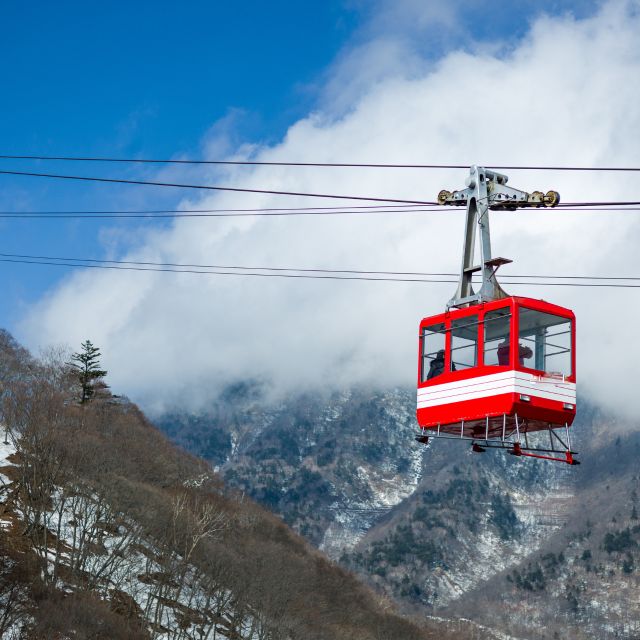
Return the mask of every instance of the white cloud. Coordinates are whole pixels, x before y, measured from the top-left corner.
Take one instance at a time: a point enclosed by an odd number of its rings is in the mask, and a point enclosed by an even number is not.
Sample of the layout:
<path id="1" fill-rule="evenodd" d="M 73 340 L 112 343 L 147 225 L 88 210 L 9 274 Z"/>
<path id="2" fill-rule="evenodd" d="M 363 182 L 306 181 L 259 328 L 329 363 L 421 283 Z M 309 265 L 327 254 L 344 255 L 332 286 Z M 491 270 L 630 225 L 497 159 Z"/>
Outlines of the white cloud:
<path id="1" fill-rule="evenodd" d="M 280 144 L 253 152 L 259 160 L 431 163 L 637 165 L 640 134 L 640 20 L 637 2 L 613 2 L 589 19 L 541 17 L 522 41 L 501 58 L 485 51 L 451 53 L 432 63 L 411 52 L 411 74 L 384 38 L 372 41 L 327 81 L 327 96 L 343 96 L 337 110 L 325 99 L 323 109 L 294 124 Z M 87 336 L 101 347 L 113 387 L 155 408 L 181 402 L 194 407 L 214 395 L 222 383 L 239 379 L 267 379 L 279 390 L 326 388 L 355 383 L 414 384 L 419 318 L 442 310 L 455 285 L 402 284 L 92 271 L 70 277 L 29 313 L 23 335 L 30 345 L 65 342 L 76 345 Z M 180 220 L 169 230 L 149 233 L 142 247 L 128 254 L 126 259 L 205 264 L 450 272 L 459 269 L 463 213 L 427 214 Z M 640 218 L 634 214 L 532 212 L 493 214 L 494 253 L 515 259 L 511 273 L 635 275 Z M 640 311 L 640 290 L 510 288 L 513 293 L 544 298 L 575 309 L 579 319 L 579 378 L 602 400 L 637 411 L 634 376 L 637 365 L 636 318 Z M 461 188 L 465 171 L 358 170 L 264 167 L 211 172 L 208 181 L 260 188 L 433 200 L 441 188 Z M 564 201 L 637 199 L 640 194 L 636 175 L 512 172 L 509 183 L 524 189 L 559 190 Z M 188 201 L 199 208 L 315 205 L 269 196 L 204 195 Z"/>

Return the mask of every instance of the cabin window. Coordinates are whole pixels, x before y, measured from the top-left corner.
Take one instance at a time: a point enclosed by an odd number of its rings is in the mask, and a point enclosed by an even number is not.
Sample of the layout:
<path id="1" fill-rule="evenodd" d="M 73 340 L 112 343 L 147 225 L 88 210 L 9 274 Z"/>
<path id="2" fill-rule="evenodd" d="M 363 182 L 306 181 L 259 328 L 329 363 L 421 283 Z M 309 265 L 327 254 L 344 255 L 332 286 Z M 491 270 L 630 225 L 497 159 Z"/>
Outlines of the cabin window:
<path id="1" fill-rule="evenodd" d="M 532 368 L 550 374 L 569 376 L 572 372 L 571 348 L 572 344 L 572 321 L 567 318 L 527 308 L 521 307 L 519 311 L 519 344 L 520 364 L 528 368 Z"/>
<path id="2" fill-rule="evenodd" d="M 453 320 L 451 324 L 451 356 L 450 371 L 463 370 L 477 366 L 478 328 L 478 315 L 474 314 L 460 319 Z"/>
<path id="3" fill-rule="evenodd" d="M 423 328 L 421 339 L 421 382 L 425 382 L 443 373 L 444 371 L 444 361 L 446 329 L 444 323 L 437 323 Z"/>
<path id="4" fill-rule="evenodd" d="M 508 366 L 510 363 L 510 327 L 511 315 L 509 307 L 488 312 L 484 315 L 484 365 L 495 366 Z"/>

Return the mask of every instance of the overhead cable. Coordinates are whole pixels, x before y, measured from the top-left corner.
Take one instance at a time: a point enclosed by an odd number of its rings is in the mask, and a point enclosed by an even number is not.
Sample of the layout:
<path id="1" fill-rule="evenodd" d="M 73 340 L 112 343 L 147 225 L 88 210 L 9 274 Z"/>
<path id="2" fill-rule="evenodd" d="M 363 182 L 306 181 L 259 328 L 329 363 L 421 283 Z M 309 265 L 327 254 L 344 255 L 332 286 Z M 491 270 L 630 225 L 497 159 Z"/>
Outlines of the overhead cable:
<path id="1" fill-rule="evenodd" d="M 376 208 L 368 209 L 364 208 L 336 207 L 322 210 L 302 208 L 281 210 L 273 209 L 223 210 L 179 210 L 153 211 L 99 212 L 29 211 L 0 211 L 0 218 L 47 218 L 51 219 L 62 218 L 72 218 L 76 219 L 89 218 L 199 218 L 273 216 L 277 217 L 298 216 L 315 216 L 354 215 L 388 213 L 411 213 L 434 212 L 443 213 L 447 211 L 442 207 L 432 208 L 427 207 L 398 209 Z"/>
<path id="2" fill-rule="evenodd" d="M 272 271 L 277 272 L 301 272 L 320 273 L 374 275 L 448 277 L 454 277 L 460 274 L 452 273 L 403 271 L 347 269 L 310 268 L 288 267 L 242 266 L 233 265 L 180 263 L 83 258 L 0 253 L 0 257 L 32 259 L 72 262 L 79 262 L 161 267 L 238 270 Z M 640 281 L 640 277 L 600 276 L 525 275 L 513 274 L 502 274 L 501 278 L 521 278 L 542 279 L 599 280 Z"/>
<path id="3" fill-rule="evenodd" d="M 412 283 L 417 282 L 446 283 L 456 283 L 458 279 L 452 279 L 457 274 L 441 273 L 375 271 L 260 267 L 164 263 L 133 261 L 101 260 L 78 258 L 21 255 L 1 253 L 0 262 L 57 266 L 136 271 L 151 271 L 196 274 L 228 275 L 339 280 L 357 280 Z M 595 280 L 640 281 L 640 278 L 627 277 L 551 276 L 515 276 L 511 278 L 531 279 L 525 282 L 509 281 L 509 285 L 632 288 L 640 288 L 640 284 L 631 284 L 615 282 L 537 282 L 533 279 Z M 411 278 L 398 276 L 417 276 Z"/>
<path id="4" fill-rule="evenodd" d="M 70 211 L 38 211 L 33 213 L 53 214 L 51 213 L 94 213 L 98 214 L 123 213 L 176 213 L 183 212 L 188 213 L 211 212 L 239 212 L 272 211 L 307 211 L 343 209 L 344 208 L 363 210 L 387 208 L 390 209 L 402 209 L 410 205 L 398 205 L 386 204 L 384 205 L 352 205 L 301 207 L 291 207 L 287 208 L 277 207 L 241 208 L 199 209 L 164 210 L 166 209 L 125 211 L 119 210 L 104 210 L 88 211 L 84 210 Z M 2 211 L 1 213 L 15 213 L 10 211 Z M 439 204 L 438 211 L 442 208 Z"/>
<path id="5" fill-rule="evenodd" d="M 118 184 L 154 186 L 212 191 L 279 195 L 333 199 L 377 202 L 435 206 L 440 204 L 434 201 L 411 200 L 394 198 L 329 194 L 258 189 L 210 185 L 201 185 L 138 180 L 89 176 L 81 176 L 9 170 L 0 170 L 0 175 L 10 175 L 56 179 Z M 559 204 L 558 207 L 586 207 L 609 206 L 627 206 L 640 205 L 640 201 L 609 201 L 595 202 L 580 202 Z"/>
<path id="6" fill-rule="evenodd" d="M 0 211 L 0 218 L 17 219 L 154 219 L 199 218 L 259 217 L 318 216 L 334 216 L 374 214 L 439 213 L 464 212 L 464 208 L 418 206 L 414 208 L 407 205 L 379 205 L 368 207 L 341 207 L 279 208 L 176 210 L 164 210 L 84 211 L 80 210 L 70 211 L 59 210 L 31 211 Z M 640 207 L 628 206 L 623 205 L 603 207 L 568 205 L 562 208 L 563 213 L 570 212 L 600 212 L 619 213 L 640 211 Z M 559 209 L 541 208 L 531 208 L 526 211 L 544 213 Z M 493 213 L 505 213 L 502 209 Z"/>
<path id="7" fill-rule="evenodd" d="M 189 189 L 262 194 L 335 199 L 409 204 L 418 205 L 436 205 L 439 203 L 432 201 L 409 200 L 401 199 L 344 195 L 296 192 L 245 188 L 221 186 L 185 184 L 164 182 L 98 177 L 68 175 L 8 170 L 0 170 L 0 174 L 68 180 L 135 185 L 142 185 Z"/>
<path id="8" fill-rule="evenodd" d="M 305 162 L 234 160 L 170 159 L 127 158 L 76 156 L 18 155 L 1 154 L 0 159 L 52 161 L 91 162 L 120 163 L 160 164 L 256 166 L 328 167 L 345 168 L 387 168 L 410 169 L 467 169 L 474 163 L 460 164 L 409 164 L 375 163 L 333 162 Z M 558 171 L 581 171 L 630 172 L 640 172 L 640 167 L 584 166 L 563 166 L 505 165 L 485 164 L 484 167 L 503 170 L 535 170 Z"/>
<path id="9" fill-rule="evenodd" d="M 381 277 L 347 276 L 339 276 L 315 274 L 269 273 L 205 270 L 126 266 L 118 265 L 88 264 L 17 259 L 7 258 L 0 258 L 0 262 L 54 266 L 74 267 L 134 271 L 149 271 L 191 274 L 201 274 L 235 276 L 273 277 L 290 278 L 324 279 L 331 280 L 357 280 L 403 282 L 456 282 L 453 280 L 401 279 Z"/>

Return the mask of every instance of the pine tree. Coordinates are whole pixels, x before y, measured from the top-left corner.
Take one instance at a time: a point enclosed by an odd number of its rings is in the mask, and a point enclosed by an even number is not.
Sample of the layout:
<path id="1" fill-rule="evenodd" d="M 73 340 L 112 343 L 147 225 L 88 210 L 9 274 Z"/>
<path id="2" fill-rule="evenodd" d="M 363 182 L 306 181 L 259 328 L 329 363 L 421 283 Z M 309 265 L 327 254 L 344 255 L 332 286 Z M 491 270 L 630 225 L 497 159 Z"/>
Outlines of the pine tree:
<path id="1" fill-rule="evenodd" d="M 101 369 L 99 359 L 101 355 L 99 348 L 94 346 L 90 340 L 87 340 L 81 344 L 81 351 L 73 354 L 69 365 L 76 371 L 79 382 L 81 386 L 81 396 L 80 403 L 84 404 L 93 397 L 96 389 L 96 385 L 107 375 L 107 371 Z"/>

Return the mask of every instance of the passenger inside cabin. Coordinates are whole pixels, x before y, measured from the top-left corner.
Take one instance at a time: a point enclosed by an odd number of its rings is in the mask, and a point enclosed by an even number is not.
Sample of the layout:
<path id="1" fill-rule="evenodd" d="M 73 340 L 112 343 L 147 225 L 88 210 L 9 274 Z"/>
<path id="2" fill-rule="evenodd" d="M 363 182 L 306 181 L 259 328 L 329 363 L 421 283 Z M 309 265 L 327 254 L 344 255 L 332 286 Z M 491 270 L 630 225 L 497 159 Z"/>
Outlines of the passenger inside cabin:
<path id="1" fill-rule="evenodd" d="M 440 375 L 444 372 L 444 366 L 445 350 L 441 349 L 437 353 L 435 358 L 431 361 L 429 369 L 427 376 L 427 381 Z M 451 362 L 451 371 L 456 371 L 455 363 Z"/>
<path id="2" fill-rule="evenodd" d="M 427 380 L 437 377 L 443 373 L 445 364 L 444 360 L 445 356 L 445 351 L 440 349 L 437 353 L 435 358 L 431 361 L 429 369 L 427 376 Z"/>
<path id="3" fill-rule="evenodd" d="M 498 364 L 502 366 L 509 366 L 509 343 L 506 338 L 498 347 L 497 355 L 498 357 Z M 519 344 L 519 361 L 520 365 L 524 365 L 524 360 L 532 357 L 533 353 L 529 347 L 525 345 Z"/>

